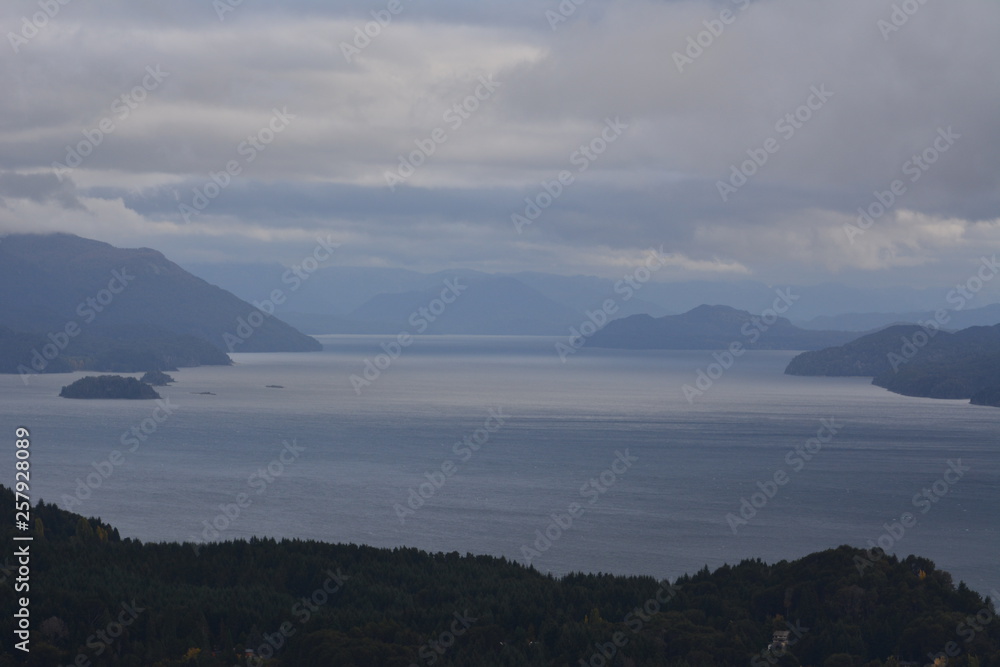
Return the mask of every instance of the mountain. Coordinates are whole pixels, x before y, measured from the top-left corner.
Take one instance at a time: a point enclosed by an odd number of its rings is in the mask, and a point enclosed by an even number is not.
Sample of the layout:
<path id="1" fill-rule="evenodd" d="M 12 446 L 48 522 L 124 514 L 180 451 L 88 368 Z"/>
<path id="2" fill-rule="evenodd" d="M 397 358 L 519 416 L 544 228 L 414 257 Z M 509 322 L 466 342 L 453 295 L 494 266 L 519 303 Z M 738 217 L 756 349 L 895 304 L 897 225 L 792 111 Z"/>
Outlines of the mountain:
<path id="1" fill-rule="evenodd" d="M 72 339 L 63 331 L 49 332 L 48 336 L 40 333 L 18 333 L 0 325 L 0 373 L 40 372 L 57 373 L 84 370 L 125 373 L 152 370 L 167 370 L 204 365 L 231 365 L 229 356 L 207 341 L 193 336 L 167 333 L 147 325 L 132 325 L 109 330 L 102 334 L 82 329 Z"/>
<path id="2" fill-rule="evenodd" d="M 428 274 L 399 269 L 327 266 L 314 271 L 275 311 L 281 318 L 301 330 L 316 334 L 394 334 L 404 331 L 419 331 L 432 334 L 539 335 L 560 335 L 584 318 L 583 311 L 542 293 L 511 276 L 461 269 Z M 188 265 L 194 272 L 211 279 L 249 300 L 260 298 L 285 280 L 292 280 L 289 270 L 279 265 L 200 265 Z M 420 316 L 418 311 L 440 296 L 445 280 L 457 279 L 470 289 L 434 321 Z M 580 300 L 592 309 L 603 300 L 598 293 L 588 291 L 592 285 L 585 283 Z M 600 288 L 610 292 L 612 283 L 604 280 Z M 417 325 L 411 325 L 408 318 L 415 313 Z"/>
<path id="3" fill-rule="evenodd" d="M 644 284 L 635 292 L 635 299 L 652 305 L 643 312 L 654 317 L 687 312 L 703 304 L 723 303 L 737 309 L 755 313 L 764 312 L 774 302 L 777 287 L 798 297 L 786 316 L 800 326 L 797 321 L 861 309 L 875 311 L 890 311 L 901 308 L 915 311 L 932 310 L 945 301 L 947 290 L 901 287 L 879 288 L 861 288 L 838 284 L 773 286 L 761 282 L 746 280 L 719 282 L 693 280 L 668 282 L 654 279 Z M 592 308 L 606 296 L 614 296 L 613 288 L 621 281 L 590 276 L 560 276 L 536 272 L 510 274 L 548 297 L 577 309 Z M 853 331 L 868 331 L 876 326 L 855 327 Z M 837 329 L 841 327 L 809 326 L 815 329 Z M 978 299 L 987 300 L 991 297 L 984 291 Z M 622 277 L 632 272 L 622 271 Z"/>
<path id="4" fill-rule="evenodd" d="M 352 313 L 380 295 L 433 289 L 445 277 L 457 274 L 468 279 L 511 278 L 553 302 L 583 315 L 613 297 L 619 308 L 616 318 L 645 313 L 655 317 L 686 312 L 705 303 L 721 303 L 753 313 L 765 311 L 775 299 L 775 287 L 757 281 L 657 281 L 658 275 L 633 290 L 626 281 L 634 278 L 633 271 L 623 270 L 620 279 L 581 275 L 566 276 L 541 272 L 487 273 L 460 268 L 440 273 L 425 273 L 397 268 L 341 266 L 336 256 L 312 273 L 293 290 L 286 289 L 286 302 L 276 308 L 277 315 L 298 328 L 314 333 L 364 333 L 381 332 L 386 322 L 373 330 L 371 323 L 352 319 Z M 934 309 L 947 302 L 948 289 L 918 289 L 910 287 L 860 288 L 837 284 L 783 287 L 798 298 L 786 315 L 799 328 L 819 330 L 869 331 L 894 323 L 932 316 Z M 184 268 L 250 302 L 263 298 L 276 286 L 285 287 L 299 282 L 290 269 L 276 263 L 186 264 Z M 1000 322 L 1000 306 L 994 306 L 995 321 L 986 321 L 990 313 L 975 313 L 981 320 L 962 320 L 966 315 L 973 316 L 974 310 L 956 311 L 954 328 Z M 521 328 L 526 333 L 544 333 L 552 330 L 544 319 L 535 327 Z M 985 289 L 977 297 L 980 304 L 998 299 L 998 295 Z"/>
<path id="5" fill-rule="evenodd" d="M 196 363 L 230 363 L 223 351 L 301 351 L 322 349 L 319 343 L 273 317 L 264 318 L 252 305 L 184 270 L 158 252 L 149 248 L 126 249 L 68 234 L 9 235 L 0 242 L 0 282 L 4 287 L 0 309 L 0 325 L 10 330 L 4 340 L 11 343 L 14 332 L 32 334 L 43 344 L 57 345 L 61 356 L 76 357 L 76 367 L 95 355 L 128 347 L 128 354 L 155 356 L 162 364 L 164 354 L 182 361 L 181 366 Z M 0 365 L 8 366 L 11 360 L 7 356 Z M 165 352 L 152 342 L 170 348 Z M 151 368 L 130 368 L 126 370 L 155 370 Z"/>
<path id="6" fill-rule="evenodd" d="M 546 298 L 578 313 L 578 321 L 586 310 L 598 307 L 607 298 L 617 297 L 624 314 L 647 313 L 659 316 L 670 312 L 654 298 L 646 299 L 645 294 L 684 292 L 683 285 L 656 286 L 649 282 L 627 302 L 614 292 L 617 281 L 593 276 L 565 276 L 536 272 L 503 273 L 491 274 L 465 269 L 458 269 L 434 273 L 422 273 L 403 269 L 330 265 L 320 267 L 279 307 L 278 312 L 287 321 L 303 321 L 315 316 L 312 322 L 328 321 L 346 328 L 353 326 L 348 315 L 378 295 L 432 289 L 444 278 L 457 274 L 467 279 L 511 278 Z M 278 264 L 198 264 L 185 264 L 188 270 L 248 300 L 258 299 L 276 284 L 280 284 L 288 269 Z"/>
<path id="7" fill-rule="evenodd" d="M 1000 388 L 1000 324 L 992 327 L 972 327 L 953 333 L 940 332 L 925 348 L 915 346 L 911 337 L 908 347 L 899 347 L 892 358 L 892 369 L 873 378 L 873 384 L 902 395 L 946 399 L 970 399 L 978 394 L 987 394 Z"/>
<path id="8" fill-rule="evenodd" d="M 797 325 L 807 329 L 858 331 L 874 330 L 895 324 L 905 323 L 914 324 L 940 319 L 948 329 L 956 330 L 976 326 L 989 326 L 1000 323 L 1000 304 L 991 304 L 978 308 L 943 311 L 947 319 L 937 318 L 939 313 L 932 311 L 920 311 L 901 313 L 896 312 L 878 313 L 848 313 L 837 315 L 820 316 L 804 322 L 797 322 Z"/>
<path id="9" fill-rule="evenodd" d="M 995 405 L 1000 391 L 1000 325 L 970 327 L 954 333 L 911 325 L 899 325 L 863 337 L 844 345 L 798 355 L 789 364 L 785 372 L 791 375 L 847 376 L 873 376 L 873 384 L 902 395 L 946 399 L 974 399 L 977 405 Z"/>
<path id="10" fill-rule="evenodd" d="M 637 315 L 610 322 L 586 341 L 587 345 L 595 347 L 633 349 L 670 349 L 681 350 L 724 349 L 735 343 L 740 343 L 746 349 L 779 350 L 814 349 L 845 342 L 858 334 L 839 332 L 807 331 L 794 326 L 785 318 L 772 316 L 765 319 L 731 307 L 702 305 L 682 314 L 655 318 L 645 315 Z"/>
<path id="11" fill-rule="evenodd" d="M 843 345 L 817 350 L 804 352 L 791 360 L 785 371 L 788 375 L 821 376 L 854 376 L 873 377 L 891 371 L 892 367 L 889 361 L 889 355 L 900 350 L 903 340 L 908 339 L 924 329 L 916 325 L 904 324 L 889 327 L 882 330 L 853 340 Z"/>
<path id="12" fill-rule="evenodd" d="M 398 333 L 404 331 L 415 333 L 466 335 L 478 334 L 501 335 L 557 335 L 565 333 L 569 327 L 580 322 L 584 316 L 573 309 L 547 298 L 515 279 L 484 274 L 464 276 L 445 272 L 435 275 L 434 286 L 418 290 L 376 296 L 349 314 L 350 321 L 365 324 L 369 333 Z"/>
<path id="13" fill-rule="evenodd" d="M 183 265 L 186 270 L 229 291 L 248 302 L 265 298 L 275 287 L 284 289 L 286 300 L 275 311 L 287 322 L 289 313 L 296 313 L 329 316 L 344 316 L 379 294 L 403 292 L 432 286 L 432 280 L 428 275 L 409 270 L 375 267 L 321 266 L 302 280 L 288 268 L 276 263 L 234 264 L 230 263 L 218 264 L 199 263 Z"/>
<path id="14" fill-rule="evenodd" d="M 660 284 L 649 282 L 643 284 L 633 281 L 639 288 L 635 289 L 623 280 L 617 281 L 585 275 L 563 276 L 538 272 L 520 272 L 506 275 L 517 280 L 548 298 L 572 308 L 582 314 L 599 307 L 607 299 L 614 299 L 619 308 L 614 317 L 619 318 L 635 314 L 646 314 L 657 317 L 673 313 L 659 302 L 658 297 L 677 290 L 677 284 Z"/>
<path id="15" fill-rule="evenodd" d="M 800 320 L 796 321 L 796 325 L 807 330 L 868 331 L 873 331 L 895 325 L 914 324 L 920 319 L 923 314 L 912 313 L 911 314 L 890 313 L 851 313 L 819 316 L 805 321 Z"/>

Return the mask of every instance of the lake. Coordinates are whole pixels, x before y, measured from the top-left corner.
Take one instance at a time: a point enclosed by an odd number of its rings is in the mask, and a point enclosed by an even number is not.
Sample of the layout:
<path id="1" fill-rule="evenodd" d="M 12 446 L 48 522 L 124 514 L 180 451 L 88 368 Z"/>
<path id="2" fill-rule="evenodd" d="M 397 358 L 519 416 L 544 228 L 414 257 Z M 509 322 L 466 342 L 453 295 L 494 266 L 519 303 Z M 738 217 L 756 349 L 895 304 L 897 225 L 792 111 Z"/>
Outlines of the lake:
<path id="1" fill-rule="evenodd" d="M 35 376 L 26 387 L 17 376 L 0 376 L 0 410 L 10 441 L 18 424 L 32 428 L 32 497 L 106 520 L 127 536 L 149 541 L 193 541 L 271 536 L 504 556 L 558 575 L 577 570 L 671 577 L 755 557 L 774 562 L 845 544 L 864 547 L 880 541 L 897 555 L 924 555 L 983 594 L 1000 586 L 998 508 L 1000 500 L 999 410 L 950 401 L 902 397 L 873 386 L 865 378 L 803 378 L 782 375 L 793 352 L 748 352 L 720 374 L 711 352 L 582 350 L 560 361 L 552 337 L 419 337 L 395 359 L 377 358 L 389 336 L 322 336 L 326 351 L 306 354 L 235 354 L 233 368 L 203 367 L 172 372 L 177 384 L 157 389 L 168 403 L 58 399 L 59 388 L 84 374 Z M 694 386 L 700 369 L 716 377 L 702 394 L 685 398 L 684 385 Z M 13 476 L 13 447 L 8 447 L 8 480 Z"/>

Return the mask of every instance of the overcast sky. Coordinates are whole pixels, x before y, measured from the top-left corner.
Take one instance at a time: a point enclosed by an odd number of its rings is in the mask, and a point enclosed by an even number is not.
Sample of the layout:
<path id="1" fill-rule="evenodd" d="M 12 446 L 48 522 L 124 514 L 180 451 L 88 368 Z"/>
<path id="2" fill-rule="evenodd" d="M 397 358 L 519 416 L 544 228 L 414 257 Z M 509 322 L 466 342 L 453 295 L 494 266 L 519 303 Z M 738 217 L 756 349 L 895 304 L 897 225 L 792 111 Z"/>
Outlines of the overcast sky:
<path id="1" fill-rule="evenodd" d="M 661 247 L 672 257 L 667 279 L 752 279 L 775 283 L 951 284 L 970 276 L 982 255 L 1000 251 L 1000 9 L 997 0 L 894 0 L 853 0 L 617 1 L 558 1 L 485 0 L 261 1 L 12 0 L 1 5 L 0 231 L 66 231 L 128 247 L 152 246 L 176 261 L 295 261 L 310 253 L 319 234 L 341 243 L 337 263 L 434 270 L 459 266 L 488 271 L 535 270 L 615 276 L 638 265 L 647 247 Z M 890 205 L 864 229 L 849 233 L 861 206 L 879 213 L 877 190 Z M 421 166 L 399 173 L 400 156 Z M 548 206 L 533 211 L 524 199 Z"/>

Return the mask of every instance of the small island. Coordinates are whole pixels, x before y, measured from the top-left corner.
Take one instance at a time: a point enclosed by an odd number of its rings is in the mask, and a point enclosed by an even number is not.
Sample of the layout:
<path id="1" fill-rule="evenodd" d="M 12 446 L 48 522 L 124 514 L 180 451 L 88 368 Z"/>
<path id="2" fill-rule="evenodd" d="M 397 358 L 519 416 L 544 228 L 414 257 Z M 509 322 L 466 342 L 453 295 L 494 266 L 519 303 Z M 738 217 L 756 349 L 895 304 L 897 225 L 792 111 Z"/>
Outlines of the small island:
<path id="1" fill-rule="evenodd" d="M 79 399 L 116 399 L 139 400 L 159 399 L 160 395 L 148 384 L 134 378 L 115 375 L 105 375 L 101 376 L 90 376 L 82 378 L 62 388 L 59 397 Z"/>
<path id="2" fill-rule="evenodd" d="M 176 381 L 171 376 L 159 370 L 147 371 L 139 380 L 152 386 L 165 386 Z"/>

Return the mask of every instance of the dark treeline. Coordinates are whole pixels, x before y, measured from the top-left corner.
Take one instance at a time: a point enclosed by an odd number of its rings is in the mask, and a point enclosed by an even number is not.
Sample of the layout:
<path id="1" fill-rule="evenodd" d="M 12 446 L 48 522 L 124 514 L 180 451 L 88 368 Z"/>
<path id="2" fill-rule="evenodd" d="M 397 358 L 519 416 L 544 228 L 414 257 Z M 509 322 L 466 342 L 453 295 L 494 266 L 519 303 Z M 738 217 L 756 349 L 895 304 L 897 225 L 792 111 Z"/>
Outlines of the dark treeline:
<path id="1" fill-rule="evenodd" d="M 172 334 L 137 325 L 113 330 L 99 330 L 95 327 L 72 338 L 60 331 L 50 336 L 39 333 L 22 333 L 0 326 L 0 373 L 65 373 L 82 370 L 106 372 L 137 372 L 171 370 L 202 365 L 228 365 L 232 363 L 228 355 L 208 342 L 189 335 Z"/>
<path id="2" fill-rule="evenodd" d="M 60 397 L 82 399 L 124 399 L 141 400 L 156 399 L 160 398 L 159 394 L 149 385 L 135 378 L 116 375 L 104 375 L 95 377 L 90 376 L 79 379 L 69 385 L 63 387 L 60 393 Z"/>
<path id="3" fill-rule="evenodd" d="M 1 619 L 4 650 L 0 665 L 234 666 L 243 665 L 368 667 L 606 665 L 610 666 L 811 665 L 830 667 L 897 665 L 897 658 L 927 664 L 929 656 L 952 650 L 951 666 L 1000 665 L 1000 625 L 987 601 L 923 558 L 881 557 L 846 546 L 771 566 L 755 559 L 663 583 L 653 578 L 575 574 L 557 579 L 503 558 L 327 544 L 311 541 L 259 539 L 206 545 L 148 544 L 121 538 L 113 527 L 41 503 L 32 511 L 35 539 L 31 547 L 31 654 L 12 650 L 14 621 L 10 612 Z M 16 564 L 8 558 L 0 588 L 3 610 L 16 610 Z M 774 631 L 789 631 L 789 647 L 767 650 Z M 2 487 L 0 502 L 13 506 L 13 493 Z M 12 527 L 3 527 L 5 544 L 11 545 Z M 246 656 L 249 647 L 268 659 Z"/>
<path id="4" fill-rule="evenodd" d="M 784 372 L 791 375 L 846 376 L 871 376 L 875 385 L 903 395 L 944 399 L 970 399 L 973 404 L 1000 406 L 1000 325 L 970 327 L 957 332 L 947 332 L 931 326 L 896 325 L 858 339 L 842 346 L 801 353 L 792 360 Z"/>

